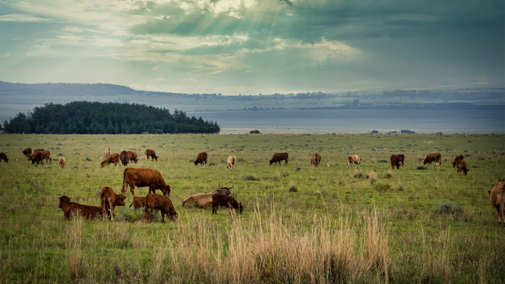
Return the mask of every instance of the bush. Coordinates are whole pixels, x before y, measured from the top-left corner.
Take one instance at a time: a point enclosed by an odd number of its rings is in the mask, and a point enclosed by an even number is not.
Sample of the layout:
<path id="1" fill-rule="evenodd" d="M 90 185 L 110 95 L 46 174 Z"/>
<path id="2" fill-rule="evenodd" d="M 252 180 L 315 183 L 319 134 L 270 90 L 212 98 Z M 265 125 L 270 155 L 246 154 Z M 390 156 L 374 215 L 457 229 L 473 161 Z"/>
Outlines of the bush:
<path id="1" fill-rule="evenodd" d="M 434 210 L 433 209 L 434 213 L 443 214 L 450 214 L 463 213 L 464 210 L 462 209 L 460 205 L 451 203 L 449 202 L 443 202 L 445 203 L 438 205 Z"/>
<path id="2" fill-rule="evenodd" d="M 274 172 L 273 180 L 276 181 L 280 181 L 280 172 L 276 172 L 275 174 Z"/>
<path id="3" fill-rule="evenodd" d="M 247 175 L 249 176 L 244 176 L 243 179 L 246 180 L 255 181 L 259 181 L 261 180 L 253 175 Z"/>
<path id="4" fill-rule="evenodd" d="M 387 190 L 391 188 L 391 186 L 390 184 L 386 182 L 379 181 L 375 184 L 374 189 L 377 190 L 380 194 L 387 192 Z"/>
<path id="5" fill-rule="evenodd" d="M 420 166 L 415 169 L 419 170 L 428 170 L 428 167 L 426 166 Z"/>
<path id="6" fill-rule="evenodd" d="M 380 160 L 377 162 L 382 163 L 386 163 L 389 161 L 385 160 Z"/>
<path id="7" fill-rule="evenodd" d="M 291 183 L 289 188 L 289 192 L 296 192 L 298 191 L 295 183 Z"/>
<path id="8" fill-rule="evenodd" d="M 250 131 L 250 134 L 260 134 L 260 131 L 258 130 L 254 130 Z"/>

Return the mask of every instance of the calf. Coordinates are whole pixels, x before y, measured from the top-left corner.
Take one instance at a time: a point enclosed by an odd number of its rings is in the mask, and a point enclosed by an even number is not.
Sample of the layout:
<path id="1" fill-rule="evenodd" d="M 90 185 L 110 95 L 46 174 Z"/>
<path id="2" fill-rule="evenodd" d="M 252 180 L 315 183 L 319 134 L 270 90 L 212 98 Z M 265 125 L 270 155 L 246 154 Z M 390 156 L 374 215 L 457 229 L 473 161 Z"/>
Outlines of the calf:
<path id="1" fill-rule="evenodd" d="M 392 170 L 396 166 L 398 170 L 401 162 L 401 166 L 403 167 L 404 161 L 404 155 L 402 154 L 398 154 L 400 155 L 391 155 L 390 159 Z"/>
<path id="2" fill-rule="evenodd" d="M 347 159 L 347 169 L 350 163 L 353 167 L 354 169 L 354 165 L 357 164 L 357 168 L 359 168 L 360 164 L 363 159 L 359 158 L 359 156 L 357 155 L 349 155 Z"/>
<path id="3" fill-rule="evenodd" d="M 198 163 L 200 163 L 202 167 L 205 164 L 203 163 L 207 164 L 207 154 L 206 152 L 202 152 L 198 154 L 197 158 L 194 162 L 195 167 Z"/>
<path id="4" fill-rule="evenodd" d="M 2 159 L 3 160 L 8 163 L 8 160 L 10 159 L 8 159 L 6 154 L 4 153 L 0 153 L 0 163 Z"/>
<path id="5" fill-rule="evenodd" d="M 32 150 L 31 148 L 27 148 L 23 150 L 22 153 L 27 157 L 32 154 Z"/>
<path id="6" fill-rule="evenodd" d="M 312 158 L 311 161 L 311 165 L 315 166 L 319 166 L 321 159 L 321 155 L 319 153 L 315 153 Z"/>
<path id="7" fill-rule="evenodd" d="M 488 191 L 492 205 L 496 210 L 498 215 L 498 223 L 503 223 L 504 228 L 505 226 L 505 183 L 501 181 L 500 181 L 496 183 L 491 191 Z"/>
<path id="8" fill-rule="evenodd" d="M 453 164 L 453 168 L 457 166 L 455 165 L 457 165 L 459 160 L 463 160 L 464 158 L 464 156 L 463 155 L 460 155 L 456 156 L 453 163 L 451 164 Z"/>
<path id="9" fill-rule="evenodd" d="M 147 157 L 148 160 L 150 156 L 152 160 L 156 159 L 156 162 L 159 157 L 158 155 L 157 157 L 154 150 L 149 150 L 148 148 L 145 153 Z"/>
<path id="10" fill-rule="evenodd" d="M 135 151 L 128 151 L 129 155 L 130 162 L 132 159 L 135 163 L 136 165 L 138 161 L 137 154 Z"/>
<path id="11" fill-rule="evenodd" d="M 218 207 L 221 206 L 228 207 L 229 209 L 233 208 L 237 210 L 238 210 L 239 214 L 241 214 L 243 210 L 243 207 L 241 201 L 240 203 L 236 201 L 233 197 L 225 195 L 220 194 L 216 194 L 212 196 L 212 214 L 217 214 Z"/>
<path id="12" fill-rule="evenodd" d="M 119 195 L 114 192 L 112 188 L 106 186 L 102 188 L 100 195 L 101 204 L 102 212 L 104 215 L 108 213 L 109 209 L 110 211 L 110 220 L 114 222 L 114 210 L 116 206 L 125 206 L 125 202 L 126 196 L 125 196 L 121 194 Z"/>
<path id="13" fill-rule="evenodd" d="M 280 167 L 281 163 L 281 161 L 284 160 L 285 162 L 285 167 L 288 163 L 288 153 L 276 153 L 278 154 L 274 154 L 274 155 L 270 161 L 270 165 L 272 165 L 274 163 L 276 165 L 278 161 Z"/>
<path id="14" fill-rule="evenodd" d="M 438 153 L 431 153 L 427 155 L 423 161 L 423 165 L 427 164 L 425 163 L 431 164 L 432 162 L 436 162 L 436 165 L 441 165 L 441 154 L 437 152 Z"/>
<path id="15" fill-rule="evenodd" d="M 63 157 L 59 157 L 59 166 L 63 169 L 65 167 L 66 163 L 66 159 Z"/>
<path id="16" fill-rule="evenodd" d="M 133 199 L 132 203 L 128 206 L 131 207 L 133 205 L 135 210 L 139 209 L 140 208 L 145 206 L 145 203 L 146 197 L 144 197 L 134 196 Z"/>
<path id="17" fill-rule="evenodd" d="M 58 207 L 62 209 L 64 214 L 65 219 L 70 220 L 72 214 L 78 214 L 88 219 L 94 218 L 98 216 L 102 216 L 102 207 L 98 206 L 85 205 L 77 204 L 79 203 L 70 202 L 72 196 L 58 196 L 58 200 L 59 202 Z"/>
<path id="18" fill-rule="evenodd" d="M 178 214 L 175 210 L 171 201 L 168 197 L 162 195 L 156 194 L 148 194 L 146 197 L 144 220 L 146 220 L 149 211 L 149 223 L 151 223 L 153 210 L 157 210 L 161 211 L 162 218 L 162 222 L 165 223 L 164 219 L 164 215 L 168 215 L 169 219 L 175 222 L 178 218 Z"/>
<path id="19" fill-rule="evenodd" d="M 236 167 L 237 157 L 232 155 L 227 158 L 227 166 L 226 168 L 230 171 L 231 171 Z"/>
<path id="20" fill-rule="evenodd" d="M 459 159 L 457 165 L 457 169 L 458 175 L 461 175 L 461 171 L 463 171 L 466 176 L 468 174 L 466 173 L 470 170 L 466 168 L 466 163 L 463 159 Z"/>
<path id="21" fill-rule="evenodd" d="M 109 155 L 110 153 L 111 155 L 111 149 L 112 148 L 109 147 L 105 148 L 105 156 Z"/>
<path id="22" fill-rule="evenodd" d="M 105 164 L 109 165 L 110 163 L 114 163 L 115 165 L 115 166 L 119 163 L 121 168 L 120 158 L 119 160 L 119 154 L 115 153 L 111 154 L 110 154 L 106 156 L 105 155 L 105 160 L 101 162 L 101 167 L 102 169 L 105 165 Z"/>

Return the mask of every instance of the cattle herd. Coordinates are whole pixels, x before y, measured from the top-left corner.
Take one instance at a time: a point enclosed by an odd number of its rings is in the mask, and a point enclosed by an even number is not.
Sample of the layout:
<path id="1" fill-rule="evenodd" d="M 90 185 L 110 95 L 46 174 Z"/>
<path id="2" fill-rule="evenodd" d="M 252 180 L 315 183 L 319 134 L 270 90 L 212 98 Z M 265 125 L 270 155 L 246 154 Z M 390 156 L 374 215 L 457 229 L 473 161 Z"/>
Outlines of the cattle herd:
<path id="1" fill-rule="evenodd" d="M 98 216 L 114 221 L 114 210 L 116 206 L 125 206 L 126 192 L 129 185 L 133 198 L 131 205 L 136 209 L 145 207 L 144 219 L 151 223 L 153 211 L 161 211 L 162 223 L 166 214 L 171 221 L 175 221 L 179 218 L 170 199 L 170 192 L 175 189 L 166 183 L 158 170 L 143 168 L 126 168 L 123 173 L 123 179 L 121 194 L 116 194 L 112 188 L 106 186 L 101 189 L 100 196 L 101 206 L 82 205 L 70 201 L 72 196 L 58 196 L 59 206 L 63 210 L 65 219 L 70 220 L 72 214 L 78 214 L 87 218 L 94 218 Z M 183 200 L 182 207 L 212 208 L 212 214 L 216 214 L 219 207 L 237 210 L 240 215 L 244 208 L 241 202 L 237 202 L 234 198 L 230 196 L 230 190 L 235 186 L 225 187 L 218 185 L 219 188 L 208 193 L 201 193 L 193 194 Z M 499 180 L 489 192 L 492 205 L 497 211 L 498 217 L 498 223 L 505 225 L 505 183 Z M 112 163 L 125 166 L 132 161 L 136 164 L 138 162 L 137 153 L 133 151 L 123 151 L 119 153 L 112 153 L 108 146 L 105 150 L 105 158 L 101 163 L 101 168 Z M 32 148 L 27 148 L 21 152 L 34 164 L 51 163 L 50 152 L 43 149 L 37 149 L 32 152 Z M 457 155 L 452 163 L 460 176 L 462 171 L 466 176 L 469 171 L 462 155 Z M 405 158 L 403 154 L 390 156 L 391 169 L 403 167 Z M 437 165 L 441 164 L 441 153 L 430 153 L 423 160 L 423 165 L 430 164 L 434 161 Z M 276 153 L 270 161 L 270 165 L 280 163 L 284 160 L 285 167 L 288 163 L 288 153 Z M 347 169 L 350 165 L 359 167 L 362 160 L 358 155 L 348 155 L 347 160 Z M 207 164 L 207 152 L 200 152 L 194 162 L 194 166 Z M 228 157 L 226 168 L 230 171 L 237 167 L 237 158 L 233 155 Z M 149 193 L 144 197 L 136 196 L 134 191 L 135 187 L 149 187 Z M 320 153 L 314 153 L 309 165 L 316 167 L 320 165 L 321 157 Z M 145 153 L 147 159 L 155 160 L 159 159 L 154 150 L 147 149 Z M 59 157 L 59 166 L 63 169 L 66 164 L 65 157 Z M 3 159 L 7 164 L 9 160 L 5 153 L 0 153 L 0 163 Z M 161 190 L 164 195 L 156 194 L 155 190 Z"/>

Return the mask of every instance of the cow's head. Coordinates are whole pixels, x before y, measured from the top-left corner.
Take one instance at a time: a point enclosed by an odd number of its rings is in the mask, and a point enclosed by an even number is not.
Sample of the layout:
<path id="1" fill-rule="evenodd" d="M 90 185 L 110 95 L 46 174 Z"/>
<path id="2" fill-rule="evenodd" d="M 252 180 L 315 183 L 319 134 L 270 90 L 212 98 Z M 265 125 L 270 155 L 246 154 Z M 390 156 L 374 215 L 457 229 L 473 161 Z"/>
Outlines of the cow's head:
<path id="1" fill-rule="evenodd" d="M 462 169 L 465 175 L 467 175 L 467 172 L 470 170 L 465 167 L 463 168 Z"/>
<path id="2" fill-rule="evenodd" d="M 171 190 L 175 188 L 171 188 L 170 185 L 166 184 L 168 185 L 165 187 L 161 186 L 161 190 L 162 190 L 164 196 L 169 197 L 170 197 Z"/>
<path id="3" fill-rule="evenodd" d="M 316 165 L 316 160 L 315 159 L 311 159 L 310 164 L 312 165 Z"/>
<path id="4" fill-rule="evenodd" d="M 103 168 L 104 167 L 106 162 L 108 161 L 106 160 L 105 160 L 101 162 L 101 168 Z"/>
<path id="5" fill-rule="evenodd" d="M 115 206 L 125 206 L 125 202 L 126 196 L 122 194 L 118 194 L 120 195 L 116 195 L 115 202 L 114 201 Z"/>
<path id="6" fill-rule="evenodd" d="M 61 208 L 62 208 L 62 204 L 66 202 L 69 202 L 71 200 L 71 196 L 59 196 L 57 197 L 59 202 L 58 207 Z"/>
<path id="7" fill-rule="evenodd" d="M 270 164 L 271 166 L 274 162 L 273 158 L 271 161 L 270 159 Z"/>

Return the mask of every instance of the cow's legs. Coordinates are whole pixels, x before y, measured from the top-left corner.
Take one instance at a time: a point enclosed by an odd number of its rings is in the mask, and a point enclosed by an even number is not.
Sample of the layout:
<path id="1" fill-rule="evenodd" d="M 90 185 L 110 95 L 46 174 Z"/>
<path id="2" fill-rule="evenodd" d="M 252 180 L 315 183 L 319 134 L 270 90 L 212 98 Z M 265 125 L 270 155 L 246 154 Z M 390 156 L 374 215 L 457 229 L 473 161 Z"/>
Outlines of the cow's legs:
<path id="1" fill-rule="evenodd" d="M 149 223 L 151 223 L 152 219 L 152 215 L 154 210 L 155 209 L 151 208 L 149 210 Z"/>
<path id="2" fill-rule="evenodd" d="M 111 201 L 109 201 L 110 212 L 111 216 L 111 222 L 114 221 L 114 207 Z"/>
<path id="3" fill-rule="evenodd" d="M 135 184 L 129 183 L 128 183 L 127 187 L 128 185 L 130 186 L 130 190 L 133 196 L 134 197 L 135 197 L 134 188 L 135 188 Z M 126 189 L 125 187 L 125 191 L 126 193 Z"/>

